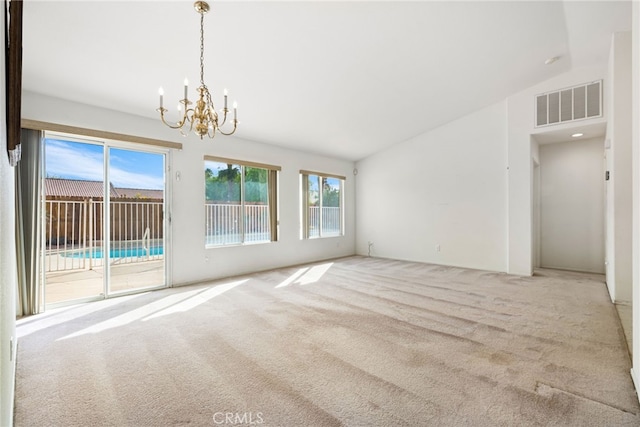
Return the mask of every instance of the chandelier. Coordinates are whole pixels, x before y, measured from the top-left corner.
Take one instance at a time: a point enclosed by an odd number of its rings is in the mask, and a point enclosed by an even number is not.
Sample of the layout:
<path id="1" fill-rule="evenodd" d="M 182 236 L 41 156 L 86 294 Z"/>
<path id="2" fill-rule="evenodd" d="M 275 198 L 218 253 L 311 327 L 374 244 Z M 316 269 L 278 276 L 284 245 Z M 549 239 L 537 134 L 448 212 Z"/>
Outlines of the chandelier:
<path id="1" fill-rule="evenodd" d="M 163 98 L 164 92 L 162 88 L 159 89 L 160 105 L 157 110 L 163 123 L 173 129 L 179 129 L 183 136 L 187 136 L 193 129 L 202 140 L 205 135 L 212 139 L 218 131 L 224 135 L 230 135 L 235 132 L 238 124 L 237 115 L 237 102 L 233 103 L 233 114 L 232 127 L 229 132 L 225 132 L 220 128 L 225 125 L 229 111 L 227 104 L 228 93 L 224 89 L 224 106 L 220 111 L 222 116 L 220 122 L 220 117 L 214 106 L 208 89 L 204 82 L 204 15 L 211 9 L 206 1 L 196 1 L 193 6 L 200 15 L 200 85 L 198 89 L 198 97 L 194 107 L 188 107 L 193 104 L 188 98 L 188 79 L 184 80 L 184 99 L 179 100 L 178 110 L 182 112 L 182 116 L 174 125 L 165 119 L 165 114 L 168 110 L 163 107 Z"/>

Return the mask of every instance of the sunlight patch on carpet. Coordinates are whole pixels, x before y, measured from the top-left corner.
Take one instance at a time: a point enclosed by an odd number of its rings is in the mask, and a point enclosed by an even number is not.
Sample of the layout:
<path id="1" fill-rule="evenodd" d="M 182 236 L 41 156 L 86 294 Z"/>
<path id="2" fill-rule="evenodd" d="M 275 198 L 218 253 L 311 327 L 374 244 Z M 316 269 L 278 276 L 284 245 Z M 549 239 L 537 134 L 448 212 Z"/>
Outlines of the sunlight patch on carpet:
<path id="1" fill-rule="evenodd" d="M 318 282 L 324 275 L 333 265 L 332 261 L 331 263 L 320 264 L 310 268 L 302 268 L 300 269 L 288 278 L 276 286 L 276 288 L 280 288 L 285 287 L 291 284 L 307 285 L 309 284 Z"/>
<path id="2" fill-rule="evenodd" d="M 172 314 L 186 312 L 220 295 L 242 284 L 246 283 L 249 279 L 245 279 L 212 287 L 191 297 L 142 319 L 142 321 L 146 321 L 160 317 Z"/>
<path id="3" fill-rule="evenodd" d="M 275 287 L 279 288 L 287 286 L 291 284 L 292 283 L 310 269 L 308 267 L 306 268 L 302 268 L 300 269 L 282 282 Z"/>
<path id="4" fill-rule="evenodd" d="M 69 322 L 88 315 L 96 311 L 95 306 L 91 303 L 81 303 L 81 304 L 53 309 L 50 309 L 45 312 L 34 316 L 28 316 L 16 321 L 17 326 L 16 331 L 18 338 L 22 338 L 39 331 Z M 148 294 L 148 292 L 124 296 L 116 298 L 99 301 L 101 309 L 116 307 L 121 304 L 128 302 L 134 299 Z"/>
<path id="5" fill-rule="evenodd" d="M 63 340 L 80 336 L 87 334 L 93 334 L 114 328 L 123 326 L 139 320 L 179 303 L 203 291 L 201 289 L 197 289 L 170 295 L 157 301 L 152 302 L 144 305 L 139 308 L 115 317 L 96 324 L 58 339 L 57 341 Z"/>

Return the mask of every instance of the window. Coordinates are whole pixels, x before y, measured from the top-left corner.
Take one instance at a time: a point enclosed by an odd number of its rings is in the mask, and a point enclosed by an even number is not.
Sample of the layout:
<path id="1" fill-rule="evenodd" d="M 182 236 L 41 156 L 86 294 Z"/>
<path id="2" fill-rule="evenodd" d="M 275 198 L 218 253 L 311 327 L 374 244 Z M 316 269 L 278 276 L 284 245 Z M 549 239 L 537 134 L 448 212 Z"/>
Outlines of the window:
<path id="1" fill-rule="evenodd" d="M 343 235 L 343 190 L 342 190 L 345 177 L 306 171 L 301 171 L 302 187 L 302 238 L 332 237 Z"/>
<path id="2" fill-rule="evenodd" d="M 277 240 L 277 178 L 280 167 L 205 156 L 204 168 L 205 188 L 205 242 L 208 247 L 236 244 L 272 242 Z"/>

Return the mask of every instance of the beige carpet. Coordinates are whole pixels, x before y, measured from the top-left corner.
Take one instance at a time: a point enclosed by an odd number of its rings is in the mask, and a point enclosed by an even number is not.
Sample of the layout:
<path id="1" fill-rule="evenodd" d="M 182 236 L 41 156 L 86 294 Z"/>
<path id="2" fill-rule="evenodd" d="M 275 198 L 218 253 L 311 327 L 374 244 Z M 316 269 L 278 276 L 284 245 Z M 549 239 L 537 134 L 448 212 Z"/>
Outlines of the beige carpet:
<path id="1" fill-rule="evenodd" d="M 198 286 L 183 287 L 67 308 L 20 321 L 15 418 L 16 426 L 175 426 L 255 425 L 270 426 L 638 426 L 640 410 L 629 375 L 630 361 L 615 308 L 609 299 L 601 276 L 547 271 L 531 278 L 366 257 L 351 257 L 326 263 L 282 269 Z"/>

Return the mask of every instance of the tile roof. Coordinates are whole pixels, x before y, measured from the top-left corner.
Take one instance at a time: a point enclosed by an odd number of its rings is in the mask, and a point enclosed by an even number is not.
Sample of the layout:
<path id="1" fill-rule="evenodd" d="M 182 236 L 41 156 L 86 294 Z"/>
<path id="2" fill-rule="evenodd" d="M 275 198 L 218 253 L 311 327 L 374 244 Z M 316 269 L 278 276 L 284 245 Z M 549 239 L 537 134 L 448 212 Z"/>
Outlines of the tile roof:
<path id="1" fill-rule="evenodd" d="M 102 199 L 103 195 L 103 181 L 97 181 L 81 180 L 54 178 L 45 178 L 45 195 L 53 197 L 84 198 L 89 198 Z M 110 198 L 150 199 L 162 200 L 164 196 L 163 190 L 136 189 L 126 188 L 117 188 L 110 184 Z"/>
<path id="2" fill-rule="evenodd" d="M 48 196 L 71 197 L 80 197 L 103 198 L 103 181 L 95 181 L 53 178 L 45 178 L 45 195 Z M 118 197 L 114 187 L 111 185 L 110 197 Z"/>

